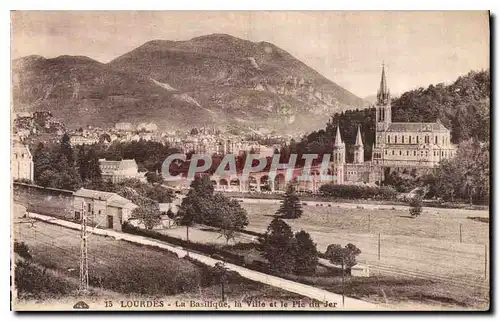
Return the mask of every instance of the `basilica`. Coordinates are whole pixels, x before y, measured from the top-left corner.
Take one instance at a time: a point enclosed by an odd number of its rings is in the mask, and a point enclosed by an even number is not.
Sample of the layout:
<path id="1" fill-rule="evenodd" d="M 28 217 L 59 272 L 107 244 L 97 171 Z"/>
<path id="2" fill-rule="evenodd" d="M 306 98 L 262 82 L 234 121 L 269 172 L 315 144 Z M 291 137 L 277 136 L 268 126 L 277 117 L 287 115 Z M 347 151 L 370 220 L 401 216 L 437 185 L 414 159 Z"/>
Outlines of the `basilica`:
<path id="1" fill-rule="evenodd" d="M 391 98 L 386 79 L 385 69 L 383 65 L 380 86 L 377 93 L 376 110 L 376 128 L 375 143 L 372 150 L 372 160 L 364 162 L 364 151 L 362 138 L 359 126 L 354 147 L 354 162 L 350 163 L 345 163 L 345 145 L 342 140 L 339 128 L 337 130 L 333 151 L 332 167 L 337 177 L 337 184 L 362 182 L 367 183 L 381 182 L 386 174 L 393 170 L 425 170 L 437 166 L 442 159 L 453 157 L 456 151 L 456 146 L 450 143 L 450 131 L 438 121 L 433 123 L 392 122 L 391 105 Z"/>

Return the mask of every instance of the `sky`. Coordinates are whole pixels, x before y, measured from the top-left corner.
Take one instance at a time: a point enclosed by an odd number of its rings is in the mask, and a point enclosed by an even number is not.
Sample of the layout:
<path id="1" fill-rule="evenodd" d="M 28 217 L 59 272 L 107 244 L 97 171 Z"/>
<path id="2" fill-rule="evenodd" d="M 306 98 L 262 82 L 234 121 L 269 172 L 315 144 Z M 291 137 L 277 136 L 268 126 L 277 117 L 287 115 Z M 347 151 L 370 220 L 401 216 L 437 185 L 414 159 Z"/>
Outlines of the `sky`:
<path id="1" fill-rule="evenodd" d="M 375 95 L 380 80 L 381 66 L 385 62 L 389 88 L 393 94 L 442 82 L 449 83 L 469 71 L 489 68 L 489 17 L 486 11 L 454 11 L 441 12 L 435 11 L 356 11 L 187 11 L 16 11 L 11 13 L 11 54 L 13 59 L 34 54 L 50 58 L 62 55 L 77 55 L 86 56 L 105 63 L 151 40 L 188 40 L 194 37 L 215 33 L 223 33 L 256 42 L 265 41 L 270 42 L 285 50 L 326 77 L 360 97 Z"/>

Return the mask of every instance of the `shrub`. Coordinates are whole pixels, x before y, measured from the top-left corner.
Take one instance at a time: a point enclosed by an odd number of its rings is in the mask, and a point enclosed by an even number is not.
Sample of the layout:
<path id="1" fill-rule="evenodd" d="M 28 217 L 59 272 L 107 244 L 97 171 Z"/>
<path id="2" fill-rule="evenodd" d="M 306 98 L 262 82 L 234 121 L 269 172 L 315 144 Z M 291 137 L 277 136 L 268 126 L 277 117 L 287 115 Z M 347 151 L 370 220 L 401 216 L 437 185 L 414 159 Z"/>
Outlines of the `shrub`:
<path id="1" fill-rule="evenodd" d="M 31 259 L 32 257 L 28 246 L 26 243 L 22 242 L 15 241 L 14 244 L 14 252 L 18 254 L 22 257 L 26 259 Z"/>
<path id="2" fill-rule="evenodd" d="M 412 218 L 413 217 L 414 218 L 418 216 L 422 213 L 422 198 L 419 196 L 417 195 L 412 198 L 408 202 L 410 207 L 409 211 Z"/>

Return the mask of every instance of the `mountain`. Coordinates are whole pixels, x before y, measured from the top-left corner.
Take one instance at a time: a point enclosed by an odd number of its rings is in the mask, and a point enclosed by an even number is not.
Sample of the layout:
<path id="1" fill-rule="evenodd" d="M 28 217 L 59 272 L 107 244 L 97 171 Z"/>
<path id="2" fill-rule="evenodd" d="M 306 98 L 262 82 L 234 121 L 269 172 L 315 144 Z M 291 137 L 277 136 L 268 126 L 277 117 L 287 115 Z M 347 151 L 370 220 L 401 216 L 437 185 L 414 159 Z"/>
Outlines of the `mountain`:
<path id="1" fill-rule="evenodd" d="M 268 42 L 253 42 L 222 34 L 214 34 L 183 41 L 171 41 L 159 40 L 151 41 L 105 64 L 86 57 L 63 56 L 51 59 L 35 56 L 24 57 L 13 61 L 13 96 L 15 109 L 28 111 L 49 110 L 71 127 L 89 124 L 96 126 L 110 126 L 119 121 L 139 122 L 150 121 L 157 123 L 161 129 L 188 128 L 203 126 L 208 126 L 254 130 L 260 128 L 282 131 L 308 131 L 323 126 L 332 114 L 348 109 L 362 108 L 368 106 L 365 101 L 329 80 L 285 51 Z"/>
<path id="2" fill-rule="evenodd" d="M 364 100 L 373 105 L 376 103 L 377 99 L 377 95 L 375 94 L 371 95 L 370 95 L 363 98 Z"/>

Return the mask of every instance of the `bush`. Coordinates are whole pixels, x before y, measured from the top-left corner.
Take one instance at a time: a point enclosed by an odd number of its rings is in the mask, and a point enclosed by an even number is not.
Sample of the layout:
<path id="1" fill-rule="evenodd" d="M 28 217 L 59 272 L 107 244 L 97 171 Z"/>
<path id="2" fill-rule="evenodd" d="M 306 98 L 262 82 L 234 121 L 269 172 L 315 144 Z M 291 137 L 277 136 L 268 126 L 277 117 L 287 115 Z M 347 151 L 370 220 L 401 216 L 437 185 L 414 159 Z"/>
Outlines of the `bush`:
<path id="1" fill-rule="evenodd" d="M 29 261 L 24 261 L 18 260 L 15 264 L 14 280 L 18 293 L 18 298 L 35 298 L 40 299 L 48 296 L 52 297 L 57 296 L 65 296 L 72 293 L 77 288 L 61 277 L 59 278 L 52 274 L 47 272 L 47 269 L 38 266 Z"/>
<path id="2" fill-rule="evenodd" d="M 413 217 L 414 218 L 418 216 L 422 213 L 422 198 L 419 196 L 417 195 L 412 198 L 408 202 L 410 207 L 409 211 L 412 218 Z"/>
<path id="3" fill-rule="evenodd" d="M 329 184 L 325 184 L 320 187 L 320 193 L 325 196 L 330 197 L 334 197 L 350 199 L 366 199 L 371 198 L 377 200 L 395 200 L 397 193 L 397 191 L 391 187 L 383 186 L 379 187 L 352 185 L 341 185 L 330 183 Z"/>
<path id="4" fill-rule="evenodd" d="M 22 242 L 15 241 L 14 244 L 14 252 L 18 254 L 22 257 L 26 259 L 31 259 L 32 257 L 28 246 L 26 243 Z"/>

